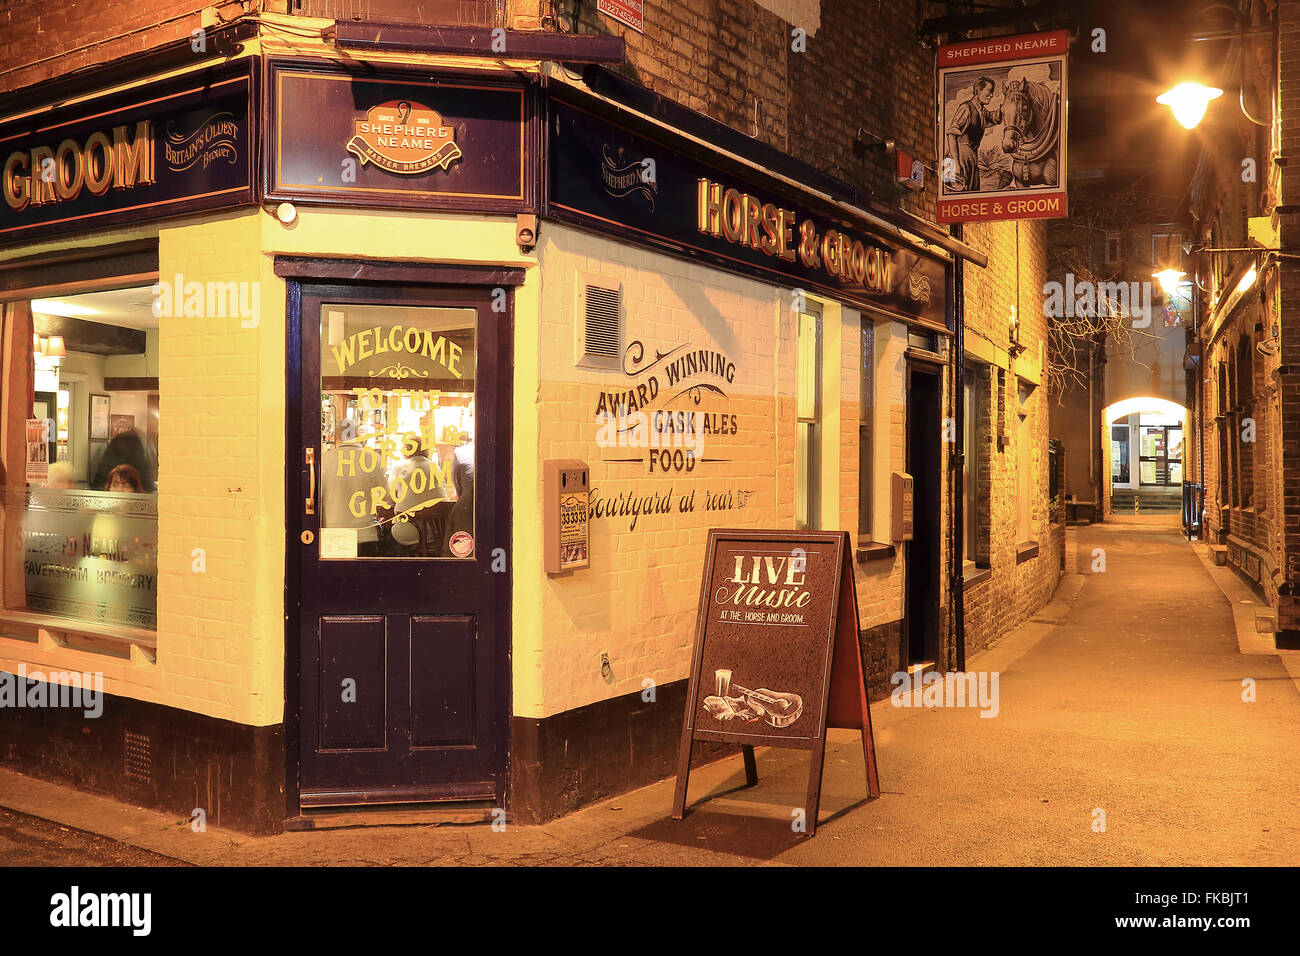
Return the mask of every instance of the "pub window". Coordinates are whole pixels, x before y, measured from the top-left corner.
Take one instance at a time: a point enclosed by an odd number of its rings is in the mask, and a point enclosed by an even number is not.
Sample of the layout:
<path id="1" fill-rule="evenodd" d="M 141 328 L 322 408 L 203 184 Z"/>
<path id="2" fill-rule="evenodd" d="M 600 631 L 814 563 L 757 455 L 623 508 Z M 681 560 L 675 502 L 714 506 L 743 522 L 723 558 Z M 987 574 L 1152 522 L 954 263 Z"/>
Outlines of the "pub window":
<path id="1" fill-rule="evenodd" d="M 936 333 L 909 328 L 908 333 L 908 347 L 931 352 L 939 352 Z"/>
<path id="2" fill-rule="evenodd" d="M 1253 503 L 1253 450 L 1258 437 L 1258 423 L 1253 421 L 1253 351 L 1251 338 L 1244 334 L 1237 343 L 1235 413 L 1235 432 L 1233 439 L 1236 446 L 1238 497 L 1241 508 L 1250 507 Z M 1247 430 L 1249 420 L 1250 426 L 1251 435 Z M 1245 441 L 1246 437 L 1250 437 L 1253 441 Z"/>
<path id="3" fill-rule="evenodd" d="M 4 537 L 15 545 L 5 550 L 4 610 L 46 615 L 96 626 L 95 631 L 109 634 L 126 629 L 157 630 L 157 498 L 160 482 L 159 467 L 158 319 L 154 314 L 152 289 L 144 287 L 42 298 L 5 304 L 5 404 L 10 424 L 22 418 L 22 443 L 10 442 L 5 452 Z"/>
<path id="4" fill-rule="evenodd" d="M 874 385 L 873 362 L 873 323 L 866 315 L 861 320 L 861 386 L 859 428 L 859 534 L 864 541 L 871 538 L 872 478 L 872 416 L 874 412 L 873 389 Z"/>
<path id="5" fill-rule="evenodd" d="M 471 561 L 475 537 L 477 322 L 475 309 L 326 303 L 321 310 L 321 558 L 328 560 L 371 558 L 437 558 Z M 369 349 L 370 336 L 397 347 L 377 354 Z"/>
<path id="6" fill-rule="evenodd" d="M 1034 541 L 1034 533 L 1032 517 L 1033 489 L 1033 451 L 1031 439 L 1031 421 L 1029 415 L 1029 401 L 1033 391 L 1033 386 L 1021 381 L 1018 390 L 1018 418 L 1016 443 L 1017 457 L 1018 542 Z"/>
<path id="7" fill-rule="evenodd" d="M 795 462 L 796 474 L 795 519 L 797 528 L 814 530 L 820 527 L 820 444 L 822 317 L 810 302 L 807 310 L 798 315 L 796 374 L 796 401 L 797 409 Z"/>
<path id="8" fill-rule="evenodd" d="M 989 567 L 989 527 L 991 512 L 986 481 L 991 468 L 991 418 L 989 404 L 990 374 L 987 364 L 967 360 L 963 375 L 963 465 L 964 561 L 969 568 Z"/>
<path id="9" fill-rule="evenodd" d="M 1228 393 L 1228 368 L 1226 362 L 1220 361 L 1217 365 L 1216 384 L 1216 405 L 1218 412 L 1215 420 L 1218 450 L 1217 475 L 1218 479 L 1217 498 L 1220 505 L 1229 504 L 1229 447 L 1228 434 L 1230 427 Z"/>

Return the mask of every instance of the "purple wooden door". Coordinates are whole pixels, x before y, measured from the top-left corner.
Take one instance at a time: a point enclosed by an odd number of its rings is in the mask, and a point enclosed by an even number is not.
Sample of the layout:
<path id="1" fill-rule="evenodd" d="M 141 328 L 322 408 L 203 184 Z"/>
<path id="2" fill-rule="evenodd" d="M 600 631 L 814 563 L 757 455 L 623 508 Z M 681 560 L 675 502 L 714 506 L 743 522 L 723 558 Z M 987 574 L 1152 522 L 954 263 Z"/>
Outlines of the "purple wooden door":
<path id="1" fill-rule="evenodd" d="M 509 714 L 511 312 L 493 311 L 492 289 L 470 287 L 290 282 L 290 391 L 298 406 L 290 413 L 289 547 L 297 550 L 297 581 L 289 576 L 288 611 L 298 615 L 297 682 L 298 791 L 301 808 L 442 801 L 488 801 L 504 806 Z"/>

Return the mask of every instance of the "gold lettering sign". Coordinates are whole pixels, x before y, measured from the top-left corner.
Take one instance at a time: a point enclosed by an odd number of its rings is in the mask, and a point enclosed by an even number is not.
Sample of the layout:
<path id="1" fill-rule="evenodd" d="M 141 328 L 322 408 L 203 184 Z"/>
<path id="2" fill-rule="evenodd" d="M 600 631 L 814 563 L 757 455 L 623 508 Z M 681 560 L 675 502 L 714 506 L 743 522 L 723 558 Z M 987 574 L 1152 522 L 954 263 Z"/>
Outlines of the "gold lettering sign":
<path id="1" fill-rule="evenodd" d="M 444 124 L 439 113 L 418 103 L 406 101 L 391 101 L 369 109 L 364 119 L 354 121 L 354 136 L 346 145 L 347 150 L 357 156 L 362 164 L 370 163 L 389 172 L 407 175 L 426 173 L 439 168 L 446 169 L 463 154 L 454 140 L 454 129 Z"/>
<path id="2" fill-rule="evenodd" d="M 836 279 L 874 293 L 891 294 L 898 280 L 891 252 L 830 229 L 818 236 L 816 224 L 810 218 L 798 223 L 798 239 L 795 238 L 796 214 L 733 188 L 725 188 L 719 183 L 701 177 L 697 184 L 697 228 L 700 233 L 792 262 L 797 258 L 805 268 L 824 271 Z"/>
<path id="3" fill-rule="evenodd" d="M 440 334 L 436 335 L 431 331 L 396 325 L 385 328 L 378 326 L 351 334 L 339 344 L 330 347 L 340 375 L 345 374 L 355 363 L 386 353 L 392 353 L 392 358 L 384 361 L 392 361 L 402 354 L 422 357 L 443 367 L 458 380 L 464 377 L 460 364 L 463 353 L 463 347 Z M 397 366 L 392 370 L 395 377 L 406 378 L 413 374 L 428 378 L 428 370 L 417 372 L 404 366 Z"/>
<path id="4" fill-rule="evenodd" d="M 93 132 L 83 144 L 67 138 L 54 146 L 38 146 L 28 151 L 17 151 L 9 154 L 0 168 L 0 191 L 9 209 L 20 212 L 28 207 L 75 200 L 85 187 L 95 196 L 103 195 L 109 188 L 126 189 L 155 183 L 155 152 L 150 121 L 136 123 L 133 136 L 128 125 L 112 128 L 112 139 L 104 132 Z"/>

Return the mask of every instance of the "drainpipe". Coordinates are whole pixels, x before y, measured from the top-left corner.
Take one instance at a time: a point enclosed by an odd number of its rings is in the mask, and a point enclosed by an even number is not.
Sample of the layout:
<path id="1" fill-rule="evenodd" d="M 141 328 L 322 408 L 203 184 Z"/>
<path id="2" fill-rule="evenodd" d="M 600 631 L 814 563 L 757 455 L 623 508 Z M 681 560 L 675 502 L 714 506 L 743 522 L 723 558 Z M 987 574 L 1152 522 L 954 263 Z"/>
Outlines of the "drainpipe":
<path id="1" fill-rule="evenodd" d="M 952 631 L 956 654 L 956 670 L 964 672 L 966 668 L 964 625 L 963 561 L 964 557 L 964 495 L 958 493 L 957 486 L 964 469 L 964 448 L 961 441 L 956 440 L 950 459 L 951 463 L 949 484 L 951 532 L 950 567 L 950 600 L 953 623 Z M 952 340 L 953 359 L 951 376 L 954 386 L 954 431 L 962 428 L 964 421 L 964 263 L 961 257 L 954 257 L 954 334 Z M 958 223 L 951 226 L 951 232 L 956 239 L 963 240 L 963 225 Z"/>
<path id="2" fill-rule="evenodd" d="M 1098 467 L 1097 452 L 1099 424 L 1095 407 L 1095 343 L 1089 342 L 1088 354 L 1089 358 L 1088 394 L 1089 400 L 1089 447 L 1090 481 L 1094 489 L 1094 520 L 1100 521 L 1102 516 L 1103 498 Z"/>

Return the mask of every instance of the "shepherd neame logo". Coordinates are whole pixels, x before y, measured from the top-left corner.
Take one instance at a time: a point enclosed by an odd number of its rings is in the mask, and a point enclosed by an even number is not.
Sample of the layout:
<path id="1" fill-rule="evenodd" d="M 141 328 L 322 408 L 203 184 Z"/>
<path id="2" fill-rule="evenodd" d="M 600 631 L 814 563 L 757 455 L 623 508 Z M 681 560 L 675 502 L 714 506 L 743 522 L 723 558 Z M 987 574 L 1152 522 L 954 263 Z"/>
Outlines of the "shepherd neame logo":
<path id="1" fill-rule="evenodd" d="M 368 162 L 391 173 L 410 175 L 427 173 L 440 168 L 445 170 L 463 154 L 455 141 L 453 127 L 444 124 L 440 114 L 419 103 L 406 101 L 391 101 L 369 109 L 364 119 L 354 121 L 354 135 L 345 148 L 357 157 L 363 165 Z"/>
<path id="2" fill-rule="evenodd" d="M 82 893 L 77 885 L 73 885 L 68 893 L 56 893 L 51 898 L 50 926 L 64 928 L 95 927 L 131 927 L 134 936 L 148 936 L 151 931 L 151 892 L 124 893 Z"/>
<path id="3" fill-rule="evenodd" d="M 607 194 L 617 198 L 633 195 L 639 195 L 646 199 L 650 212 L 654 211 L 657 186 L 653 171 L 653 159 L 640 159 L 626 160 L 623 155 L 623 148 L 618 148 L 615 156 L 611 156 L 608 145 L 603 145 L 601 175 Z"/>

